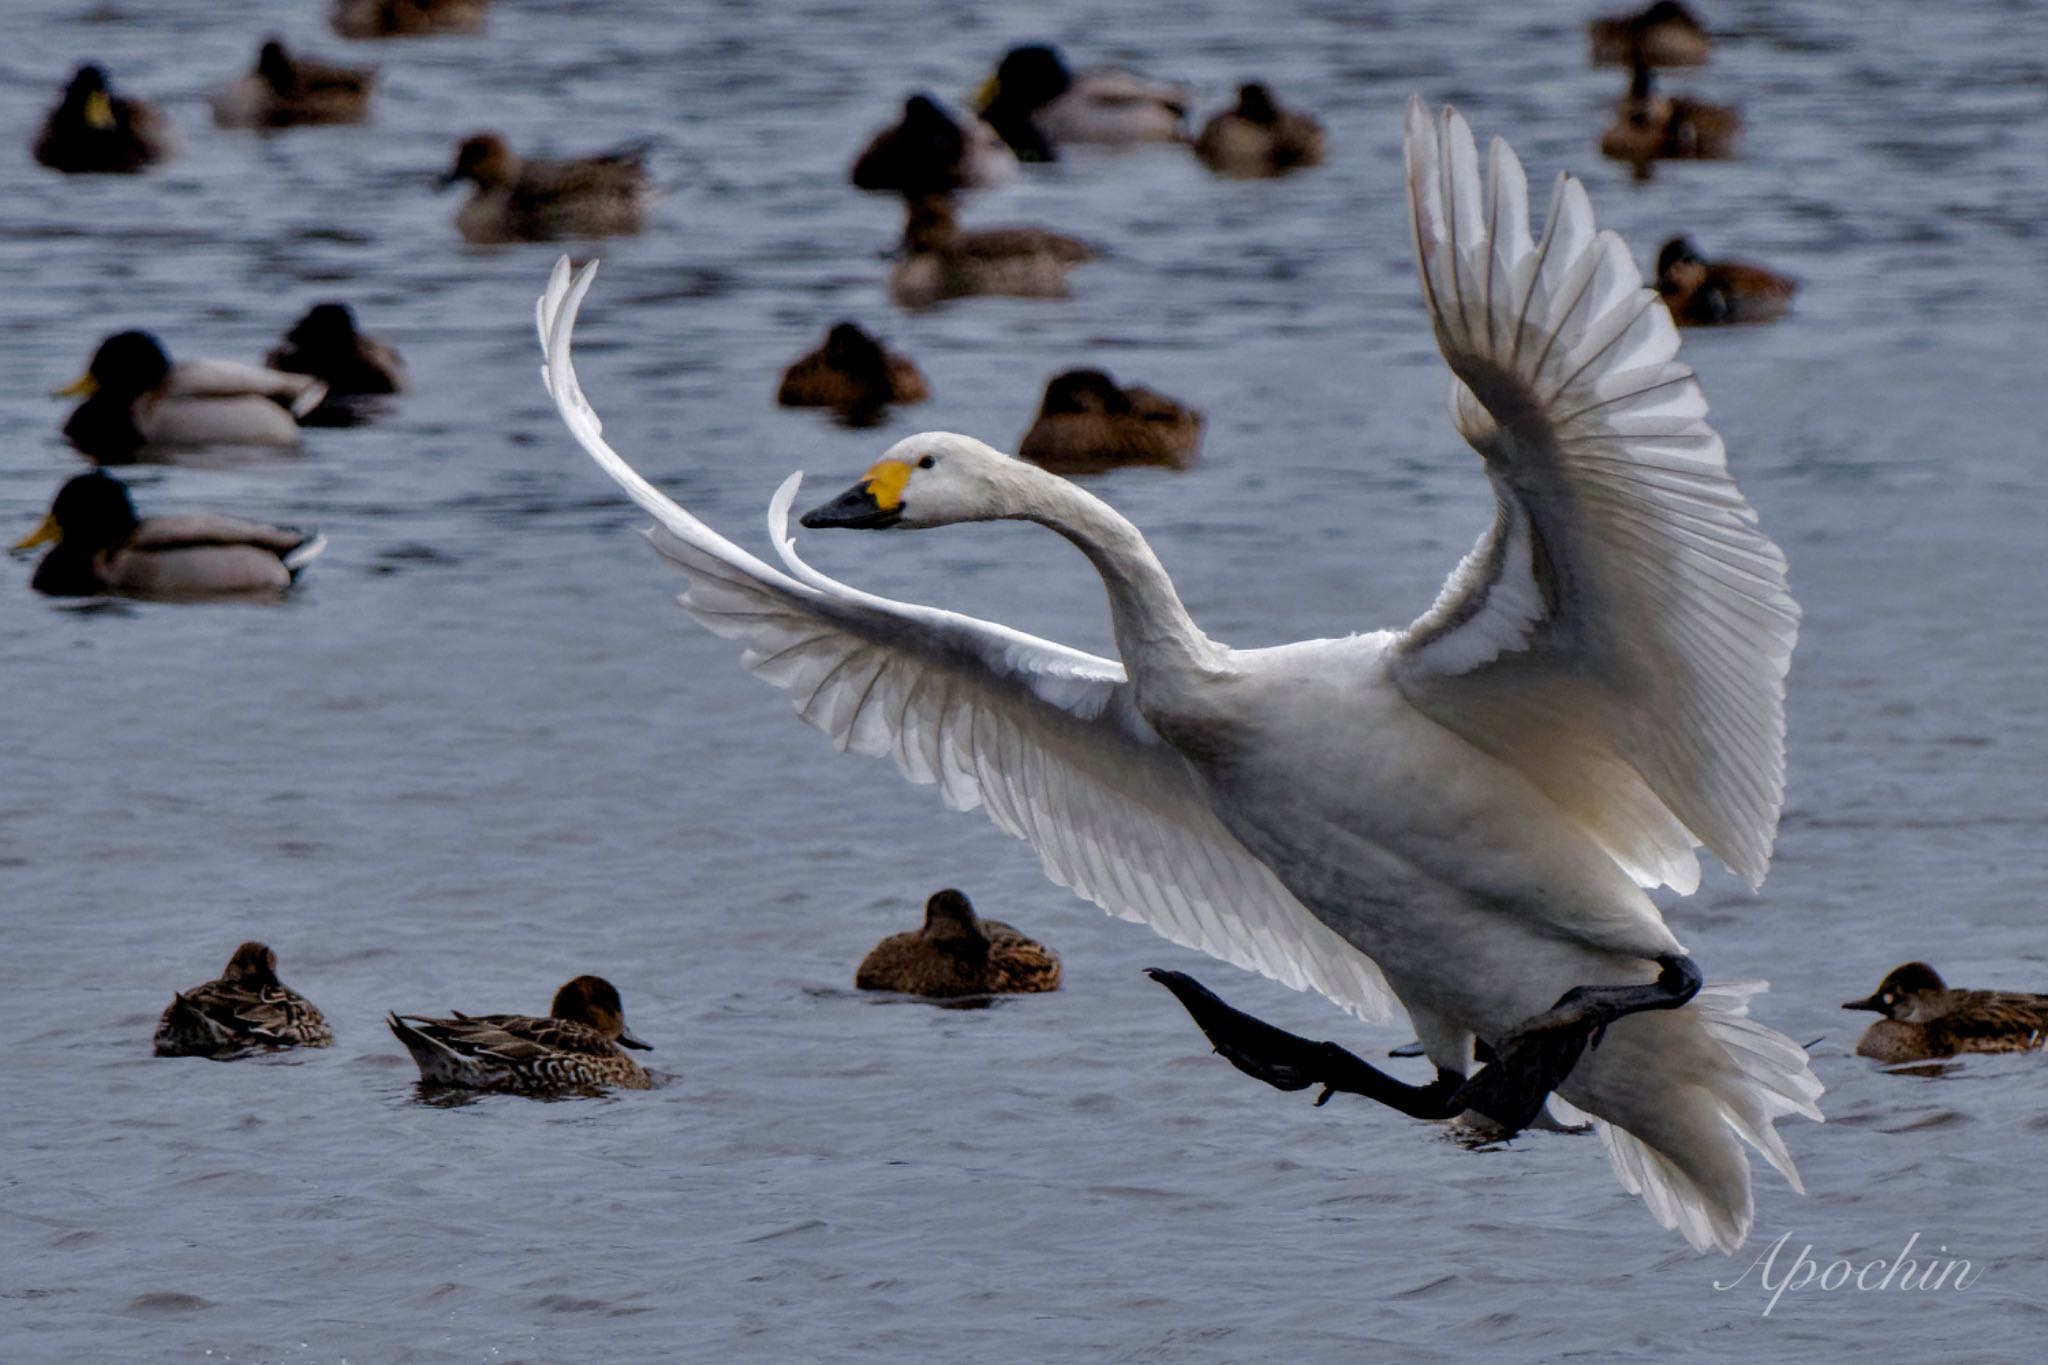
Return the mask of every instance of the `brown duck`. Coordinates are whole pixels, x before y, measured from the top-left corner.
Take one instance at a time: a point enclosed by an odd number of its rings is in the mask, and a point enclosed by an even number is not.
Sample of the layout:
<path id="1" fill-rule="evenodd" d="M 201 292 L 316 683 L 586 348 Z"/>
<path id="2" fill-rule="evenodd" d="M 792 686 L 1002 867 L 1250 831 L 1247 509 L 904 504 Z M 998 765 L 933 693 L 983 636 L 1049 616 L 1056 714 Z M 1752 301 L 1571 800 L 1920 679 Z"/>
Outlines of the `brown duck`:
<path id="1" fill-rule="evenodd" d="M 619 993 L 603 978 L 585 974 L 568 982 L 556 992 L 547 1018 L 518 1015 L 467 1016 L 458 1012 L 447 1018 L 387 1015 L 387 1024 L 413 1055 L 424 1082 L 463 1088 L 531 1094 L 558 1093 L 602 1088 L 649 1089 L 652 1082 L 643 1068 L 624 1049 L 651 1049 L 625 1027 Z"/>
<path id="2" fill-rule="evenodd" d="M 473 195 L 456 214 L 456 226 L 466 241 L 482 244 L 633 234 L 642 230 L 653 194 L 644 165 L 645 148 L 630 146 L 582 158 L 546 159 L 517 156 L 495 132 L 473 134 L 458 146 L 455 162 L 441 181 L 443 188 L 467 180 L 475 187 Z"/>
<path id="3" fill-rule="evenodd" d="M 943 889 L 928 899 L 923 928 L 888 936 L 862 960 L 854 982 L 859 989 L 898 992 L 937 998 L 1050 991 L 1060 987 L 1061 969 L 1057 954 L 1003 922 L 978 918 L 967 897 L 958 890 Z"/>
<path id="4" fill-rule="evenodd" d="M 1048 382 L 1038 415 L 1019 445 L 1018 456 L 1062 474 L 1090 473 L 1130 465 L 1185 468 L 1195 461 L 1204 424 L 1203 414 L 1161 393 L 1139 385 L 1121 386 L 1102 370 L 1080 369 L 1060 373 Z"/>
<path id="5" fill-rule="evenodd" d="M 197 1055 L 226 1060 L 249 1052 L 302 1046 L 325 1047 L 333 1042 L 332 1031 L 319 1010 L 303 997 L 281 984 L 276 974 L 276 955 L 266 944 L 252 940 L 239 945 L 219 978 L 179 993 L 161 1016 L 153 1039 L 157 1056 Z"/>
<path id="6" fill-rule="evenodd" d="M 1885 1016 L 1867 1028 L 1857 1045 L 1856 1054 L 1889 1063 L 1945 1058 L 1962 1053 L 1996 1053 L 2040 1050 L 2048 1039 L 2048 996 L 2016 992 L 1951 989 L 1931 966 L 1915 961 L 1891 971 L 1871 997 L 1843 1003 L 1843 1009 L 1873 1011 Z"/>
<path id="7" fill-rule="evenodd" d="M 1664 243 L 1657 260 L 1656 287 L 1678 326 L 1726 325 L 1769 321 L 1784 316 L 1798 288 L 1797 281 L 1748 262 L 1732 259 L 1708 260 L 1700 256 L 1689 239 L 1680 236 Z"/>
<path id="8" fill-rule="evenodd" d="M 104 68 L 91 64 L 79 66 L 58 105 L 49 114 L 32 149 L 38 163 L 66 173 L 132 174 L 169 157 L 174 147 L 167 124 L 153 107 L 142 100 L 112 95 Z"/>
<path id="9" fill-rule="evenodd" d="M 1063 298 L 1068 294 L 1067 275 L 1071 266 L 1099 256 L 1097 249 L 1072 237 L 1037 227 L 1011 226 L 967 230 L 960 227 L 950 197 L 935 195 L 908 201 L 900 259 L 890 278 L 890 291 L 899 304 L 912 309 L 947 299 L 975 295 Z"/>
<path id="10" fill-rule="evenodd" d="M 454 33 L 473 33 L 482 30 L 490 0 L 335 0 L 330 13 L 331 24 L 339 35 L 356 39 Z"/>
<path id="11" fill-rule="evenodd" d="M 1240 85 L 1237 105 L 1212 117 L 1204 126 L 1195 144 L 1196 155 L 1217 174 L 1241 178 L 1270 177 L 1321 164 L 1324 158 L 1323 130 L 1317 120 L 1305 113 L 1278 105 L 1267 86 L 1259 83 Z"/>
<path id="12" fill-rule="evenodd" d="M 262 43 L 254 70 L 218 91 L 211 100 L 215 121 L 221 127 L 277 128 L 299 125 L 351 123 L 366 119 L 376 76 L 375 68 L 356 68 L 319 62 L 291 54 L 278 39 L 272 38 Z"/>
<path id="13" fill-rule="evenodd" d="M 1638 54 L 1650 65 L 1662 67 L 1693 66 L 1705 63 L 1711 54 L 1712 40 L 1698 17 L 1676 0 L 1660 0 L 1633 14 L 1605 16 L 1588 22 L 1590 61 L 1597 66 L 1628 66 Z"/>
<path id="14" fill-rule="evenodd" d="M 1630 90 L 1615 106 L 1616 119 L 1601 137 L 1600 151 L 1606 157 L 1633 165 L 1637 179 L 1647 178 L 1655 160 L 1721 160 L 1736 157 L 1742 118 L 1736 109 L 1680 96 L 1666 96 L 1657 92 L 1650 66 L 1638 59 L 1634 65 Z"/>
<path id="15" fill-rule="evenodd" d="M 911 404 L 924 401 L 930 395 L 922 375 L 908 358 L 890 351 L 850 320 L 832 326 L 822 345 L 792 363 L 782 377 L 776 400 L 783 406 L 832 408 L 848 425 L 867 425 L 879 419 L 884 408 L 891 403 Z"/>

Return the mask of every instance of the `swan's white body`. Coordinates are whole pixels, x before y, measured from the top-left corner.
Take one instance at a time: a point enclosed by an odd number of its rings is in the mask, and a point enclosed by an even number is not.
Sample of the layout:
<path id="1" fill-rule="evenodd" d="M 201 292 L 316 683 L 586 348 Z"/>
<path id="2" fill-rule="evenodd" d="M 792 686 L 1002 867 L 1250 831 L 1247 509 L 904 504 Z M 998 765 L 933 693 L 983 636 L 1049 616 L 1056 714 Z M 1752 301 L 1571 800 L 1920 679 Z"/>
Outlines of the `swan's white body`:
<path id="1" fill-rule="evenodd" d="M 729 543 L 641 479 L 606 443 L 569 364 L 570 329 L 591 275 L 559 267 L 539 310 L 547 384 L 570 428 L 601 466 L 656 518 L 654 544 L 693 580 L 683 604 L 715 631 L 748 641 L 747 662 L 843 748 L 893 755 L 905 774 L 1035 844 L 1052 879 L 1179 942 L 1379 1018 L 1397 996 L 1437 1066 L 1468 1072 L 1474 1036 L 1495 1042 L 1574 986 L 1647 982 L 1653 958 L 1682 951 L 1642 887 L 1695 888 L 1702 843 L 1754 886 L 1766 871 L 1782 792 L 1783 680 L 1798 622 L 1777 552 L 1732 481 L 1668 317 L 1613 234 L 1595 234 L 1583 190 L 1561 176 L 1542 242 L 1529 238 L 1525 181 L 1510 151 L 1496 140 L 1484 183 L 1469 132 L 1452 112 L 1435 127 L 1415 102 L 1408 118 L 1408 180 L 1426 301 L 1454 374 L 1454 420 L 1484 458 L 1500 504 L 1497 519 L 1429 612 L 1406 630 L 1237 652 L 1196 628 L 1138 530 L 1088 492 L 964 437 L 935 432 L 901 441 L 860 486 L 905 527 L 1004 517 L 1038 521 L 1076 543 L 1103 574 L 1122 664 L 956 614 L 882 599 L 828 579 L 799 560 L 785 530 L 795 476 L 770 506 L 780 570 Z M 1687 1008 L 1624 1018 L 1557 1091 L 1598 1120 L 1620 1181 L 1698 1248 L 1739 1246 L 1753 1216 L 1745 1138 L 1798 1183 L 1773 1121 L 1792 1112 L 1818 1118 L 1819 1085 L 1796 1044 L 1744 1017 L 1755 984 L 1707 986 Z"/>

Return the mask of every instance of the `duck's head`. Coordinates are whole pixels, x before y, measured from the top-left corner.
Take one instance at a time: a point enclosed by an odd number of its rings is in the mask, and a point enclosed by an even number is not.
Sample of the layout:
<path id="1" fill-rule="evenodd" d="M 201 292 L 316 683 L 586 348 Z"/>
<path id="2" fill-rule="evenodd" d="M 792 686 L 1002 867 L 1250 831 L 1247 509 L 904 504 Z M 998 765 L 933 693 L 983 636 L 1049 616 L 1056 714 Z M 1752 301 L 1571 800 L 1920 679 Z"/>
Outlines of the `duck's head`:
<path id="1" fill-rule="evenodd" d="M 1131 403 L 1125 391 L 1105 372 L 1091 369 L 1078 369 L 1061 373 L 1048 382 L 1041 407 L 1043 415 L 1092 414 L 1122 415 L 1131 412 Z"/>
<path id="2" fill-rule="evenodd" d="M 278 38 L 270 37 L 265 40 L 259 50 L 256 72 L 273 90 L 280 94 L 288 93 L 295 88 L 297 81 L 297 70 L 292 58 Z"/>
<path id="3" fill-rule="evenodd" d="M 1675 0 L 1658 0 L 1634 18 L 1633 25 L 1639 29 L 1645 29 L 1658 25 L 1675 22 L 1696 24 L 1697 20 L 1683 5 Z"/>
<path id="4" fill-rule="evenodd" d="M 905 102 L 902 123 L 903 130 L 929 136 L 949 130 L 957 135 L 958 130 L 951 117 L 927 94 L 920 93 L 909 97 Z"/>
<path id="5" fill-rule="evenodd" d="M 882 346 L 852 321 L 843 321 L 833 326 L 828 333 L 824 348 L 825 357 L 831 368 L 864 380 L 887 383 L 887 356 Z"/>
<path id="6" fill-rule="evenodd" d="M 125 545 L 140 523 L 127 489 L 120 481 L 98 470 L 73 477 L 62 487 L 39 526 L 11 547 L 17 554 L 54 541 L 91 551 Z"/>
<path id="7" fill-rule="evenodd" d="M 1237 115 L 1251 123 L 1270 127 L 1278 121 L 1278 108 L 1268 87 L 1261 83 L 1254 82 L 1241 85 L 1238 91 Z"/>
<path id="8" fill-rule="evenodd" d="M 276 973 L 277 960 L 274 951 L 266 944 L 253 940 L 244 942 L 235 950 L 222 974 L 222 979 L 253 988 L 280 985 Z"/>
<path id="9" fill-rule="evenodd" d="M 453 166 L 441 179 L 440 185 L 444 188 L 467 179 L 483 189 L 511 182 L 518 174 L 518 161 L 500 135 L 492 132 L 482 132 L 470 136 L 459 145 Z"/>
<path id="10" fill-rule="evenodd" d="M 359 340 L 354 316 L 348 305 L 340 302 L 324 302 L 314 306 L 294 326 L 287 336 L 287 341 L 302 352 L 318 356 L 346 356 L 355 354 Z"/>
<path id="11" fill-rule="evenodd" d="M 96 64 L 87 63 L 77 69 L 67 89 L 63 102 L 63 111 L 83 120 L 86 125 L 97 131 L 105 132 L 115 128 L 117 121 L 104 69 Z"/>
<path id="12" fill-rule="evenodd" d="M 850 490 L 802 515 L 800 524 L 811 529 L 919 529 L 1014 516 L 1029 479 L 1047 476 L 973 438 L 955 433 L 927 432 L 898 441 Z"/>
<path id="13" fill-rule="evenodd" d="M 171 362 L 160 342 L 152 334 L 142 331 L 128 331 L 106 338 L 97 349 L 85 374 L 71 384 L 57 391 L 56 396 L 87 398 L 102 392 L 119 399 L 132 399 L 159 387 L 169 375 Z"/>
<path id="14" fill-rule="evenodd" d="M 984 111 L 999 104 L 1026 109 L 1040 108 L 1062 95 L 1072 85 L 1072 74 L 1057 49 L 1044 43 L 1015 47 L 1003 57 L 992 75 L 976 92 L 976 103 Z"/>
<path id="15" fill-rule="evenodd" d="M 967 897 L 956 889 L 949 888 L 937 892 L 928 899 L 925 909 L 925 921 L 920 935 L 926 940 L 939 945 L 987 946 L 987 934 Z"/>
<path id="16" fill-rule="evenodd" d="M 1689 238 L 1681 236 L 1669 240 L 1661 246 L 1656 265 L 1656 286 L 1661 294 L 1679 294 L 1698 289 L 1708 279 L 1708 264 L 1697 252 Z"/>
<path id="17" fill-rule="evenodd" d="M 1864 999 L 1844 1003 L 1842 1008 L 1850 1010 L 1871 1010 L 1893 1019 L 1911 1016 L 1916 999 L 1922 995 L 1943 992 L 1946 988 L 1944 981 L 1934 969 L 1922 962 L 1912 962 L 1899 967 L 1888 974 L 1874 994 Z"/>
<path id="18" fill-rule="evenodd" d="M 621 1000 L 617 989 L 605 979 L 594 975 L 582 975 L 566 983 L 557 992 L 549 1009 L 552 1017 L 585 1025 L 625 1047 L 641 1050 L 652 1050 L 651 1045 L 636 1037 L 625 1025 Z"/>

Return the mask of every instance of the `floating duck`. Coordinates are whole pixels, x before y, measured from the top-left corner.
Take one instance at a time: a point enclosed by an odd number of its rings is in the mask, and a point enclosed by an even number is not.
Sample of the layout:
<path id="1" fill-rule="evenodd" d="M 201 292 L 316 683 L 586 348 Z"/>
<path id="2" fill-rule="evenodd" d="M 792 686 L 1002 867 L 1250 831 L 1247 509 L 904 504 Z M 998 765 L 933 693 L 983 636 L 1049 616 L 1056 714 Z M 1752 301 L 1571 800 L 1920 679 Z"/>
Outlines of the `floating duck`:
<path id="1" fill-rule="evenodd" d="M 1798 281 L 1745 261 L 1730 259 L 1708 261 L 1699 255 L 1688 238 L 1680 237 L 1664 242 L 1657 259 L 1656 288 L 1680 326 L 1737 324 L 1769 321 L 1784 316 L 1798 288 Z"/>
<path id="2" fill-rule="evenodd" d="M 1228 176 L 1243 178 L 1269 177 L 1321 164 L 1324 157 L 1323 131 L 1318 121 L 1308 114 L 1278 106 L 1265 84 L 1249 83 L 1239 87 L 1238 102 L 1232 109 L 1215 114 L 1205 125 L 1195 143 L 1195 154 L 1211 169 Z"/>
<path id="3" fill-rule="evenodd" d="M 907 100 L 900 121 L 876 135 L 857 159 L 849 175 L 853 184 L 863 190 L 893 192 L 909 197 L 947 193 L 966 188 L 986 188 L 1003 183 L 1016 174 L 1018 158 L 987 123 L 974 117 L 956 121 L 928 95 L 918 94 Z"/>
<path id="4" fill-rule="evenodd" d="M 152 333 L 131 330 L 107 338 L 97 349 L 86 373 L 56 395 L 84 399 L 64 423 L 64 435 L 85 455 L 102 462 L 122 462 L 154 449 L 222 445 L 294 448 L 300 444 L 299 419 L 316 408 L 327 390 L 318 380 L 233 361 L 205 358 L 174 363 Z"/>
<path id="5" fill-rule="evenodd" d="M 211 101 L 215 123 L 221 127 L 271 129 L 300 125 L 352 123 L 366 120 L 376 76 L 375 68 L 358 68 L 327 64 L 292 55 L 273 37 L 262 44 L 254 70 L 215 93 Z"/>
<path id="6" fill-rule="evenodd" d="M 944 889 L 927 899 L 923 928 L 890 935 L 869 952 L 857 969 L 855 983 L 858 989 L 897 992 L 937 998 L 1052 991 L 1060 986 L 1061 964 L 1057 954 L 1003 922 L 978 917 L 967 897 L 958 890 Z"/>
<path id="7" fill-rule="evenodd" d="M 1657 94 L 1650 66 L 1639 62 L 1635 65 L 1629 93 L 1616 103 L 1616 120 L 1603 135 L 1599 147 L 1605 157 L 1631 163 L 1638 179 L 1648 178 L 1652 163 L 1658 160 L 1726 160 L 1736 156 L 1742 118 L 1737 110 L 1681 96 L 1669 97 Z"/>
<path id="8" fill-rule="evenodd" d="M 312 376 L 325 385 L 330 399 L 395 394 L 408 388 L 403 362 L 394 349 L 358 330 L 353 312 L 345 303 L 327 302 L 314 305 L 288 332 L 283 342 L 268 354 L 265 362 L 272 370 Z"/>
<path id="9" fill-rule="evenodd" d="M 889 403 L 910 404 L 925 401 L 930 394 L 922 375 L 907 357 L 891 352 L 850 320 L 833 325 L 821 346 L 797 360 L 784 372 L 776 400 L 783 406 L 832 408 L 851 425 L 869 425 Z"/>
<path id="10" fill-rule="evenodd" d="M 1073 143 L 1121 146 L 1185 139 L 1186 93 L 1180 86 L 1150 80 L 1117 68 L 1096 68 L 1073 73 L 1055 47 L 1037 44 L 1012 48 L 977 94 L 979 113 L 1024 162 L 1055 160 L 1059 145 Z"/>
<path id="11" fill-rule="evenodd" d="M 440 34 L 468 34 L 482 30 L 490 0 L 335 0 L 330 15 L 332 26 L 340 36 L 359 39 Z"/>
<path id="12" fill-rule="evenodd" d="M 547 1018 L 518 1015 L 469 1016 L 458 1013 L 448 1018 L 388 1015 L 386 1023 L 411 1053 L 425 1083 L 481 1090 L 541 1094 L 606 1088 L 649 1089 L 652 1082 L 643 1068 L 624 1049 L 651 1049 L 625 1027 L 620 996 L 611 982 L 586 974 L 569 981 L 556 992 Z"/>
<path id="13" fill-rule="evenodd" d="M 1068 296 L 1067 272 L 1072 265 L 1098 257 L 1098 250 L 1075 238 L 1040 228 L 1011 226 L 967 230 L 959 227 L 952 201 L 945 196 L 930 196 L 908 203 L 901 257 L 892 272 L 889 286 L 893 297 L 905 308 L 923 307 L 945 299 L 977 295 L 1059 298 Z"/>
<path id="14" fill-rule="evenodd" d="M 168 158 L 175 149 L 168 126 L 154 107 L 141 100 L 112 95 L 104 69 L 89 63 L 78 68 L 59 103 L 49 114 L 32 148 L 37 162 L 66 173 L 134 173 Z"/>
<path id="15" fill-rule="evenodd" d="M 154 1051 L 157 1056 L 204 1056 L 224 1060 L 257 1051 L 330 1046 L 334 1034 L 320 1011 L 301 995 L 283 985 L 276 976 L 277 958 L 272 949 L 262 942 L 248 941 L 238 946 L 220 977 L 183 992 L 175 992 L 173 1001 L 163 1012 L 154 1035 Z"/>
<path id="16" fill-rule="evenodd" d="M 72 597 L 112 594 L 131 597 L 184 600 L 283 592 L 326 547 L 318 534 L 207 513 L 139 518 L 125 484 L 99 470 L 71 478 L 60 490 L 42 524 L 12 547 L 17 553 L 55 542 L 38 565 L 30 586 L 49 596 Z"/>
<path id="17" fill-rule="evenodd" d="M 459 147 L 454 165 L 441 181 L 444 187 L 467 180 L 476 191 L 457 213 L 456 226 L 465 239 L 477 245 L 639 233 L 652 195 L 644 166 L 644 148 L 630 147 L 577 159 L 519 158 L 495 133 L 480 133 L 467 138 Z"/>
<path id="18" fill-rule="evenodd" d="M 1870 997 L 1843 1003 L 1845 1010 L 1869 1010 L 1884 1016 L 1865 1031 L 1857 1044 L 1856 1054 L 1889 1063 L 1945 1058 L 1960 1054 L 2036 1051 L 2048 1041 L 2048 995 L 1986 990 L 1950 989 L 1934 969 L 1918 961 L 1895 968 Z"/>
<path id="19" fill-rule="evenodd" d="M 1639 56 L 1649 65 L 1662 67 L 1693 66 L 1708 62 L 1713 44 L 1703 24 L 1688 8 L 1674 0 L 1659 0 L 1635 14 L 1611 15 L 1587 23 L 1591 63 L 1600 66 L 1627 66 Z"/>
<path id="20" fill-rule="evenodd" d="M 1108 374 L 1092 368 L 1062 372 L 1048 382 L 1037 417 L 1017 448 L 1019 457 L 1060 473 L 1084 473 L 1131 465 L 1185 468 L 1196 460 L 1204 424 L 1203 414 L 1159 392 L 1140 386 L 1119 386 Z"/>

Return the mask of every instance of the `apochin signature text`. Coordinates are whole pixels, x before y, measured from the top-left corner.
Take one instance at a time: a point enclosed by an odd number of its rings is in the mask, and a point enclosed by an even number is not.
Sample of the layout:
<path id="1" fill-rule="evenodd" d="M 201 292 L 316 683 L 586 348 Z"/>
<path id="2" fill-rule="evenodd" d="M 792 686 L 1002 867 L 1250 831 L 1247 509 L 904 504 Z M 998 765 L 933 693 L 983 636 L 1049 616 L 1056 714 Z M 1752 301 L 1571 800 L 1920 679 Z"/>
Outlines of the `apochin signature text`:
<path id="1" fill-rule="evenodd" d="M 1776 1263 L 1791 1235 L 1789 1231 L 1778 1238 L 1734 1280 L 1712 1282 L 1715 1291 L 1732 1291 L 1756 1274 L 1757 1287 L 1771 1296 L 1761 1315 L 1769 1316 L 1785 1293 L 1815 1286 L 1824 1291 L 1853 1289 L 1859 1292 L 1964 1290 L 1981 1278 L 1982 1271 L 1966 1259 L 1940 1256 L 1915 1258 L 1911 1255 L 1920 1239 L 1918 1232 L 1911 1235 L 1897 1256 L 1889 1260 L 1878 1258 L 1859 1263 L 1840 1258 L 1822 1265 L 1813 1259 L 1811 1243 L 1801 1248 L 1780 1274 Z M 1944 1244 L 1937 1251 L 1948 1252 Z"/>

